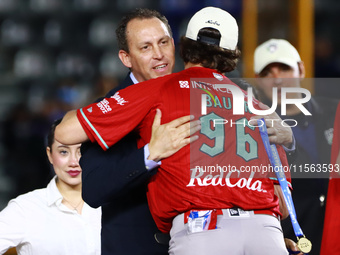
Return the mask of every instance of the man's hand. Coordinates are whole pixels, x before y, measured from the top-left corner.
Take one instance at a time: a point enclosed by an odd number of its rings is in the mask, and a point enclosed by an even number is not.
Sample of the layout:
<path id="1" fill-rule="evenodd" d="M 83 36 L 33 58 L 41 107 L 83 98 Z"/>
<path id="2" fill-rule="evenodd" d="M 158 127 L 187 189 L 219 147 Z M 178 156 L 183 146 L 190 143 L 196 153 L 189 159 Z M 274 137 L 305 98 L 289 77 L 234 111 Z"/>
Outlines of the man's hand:
<path id="1" fill-rule="evenodd" d="M 303 254 L 299 249 L 297 245 L 293 240 L 286 238 L 284 238 L 285 243 L 286 247 L 289 251 L 289 254 L 292 254 L 303 255 Z"/>
<path id="2" fill-rule="evenodd" d="M 269 137 L 269 141 L 272 143 L 276 144 L 283 145 L 288 148 L 291 148 L 293 141 L 293 135 L 292 130 L 290 127 L 281 125 L 282 121 L 282 120 L 275 111 L 272 114 L 263 116 L 259 115 L 251 117 L 251 119 L 259 119 L 264 118 L 264 119 L 266 123 L 267 130 Z M 266 105 L 260 102 L 259 107 L 264 110 L 266 110 L 270 108 Z"/>
<path id="3" fill-rule="evenodd" d="M 198 135 L 192 135 L 196 132 L 201 129 L 200 120 L 193 121 L 193 116 L 190 115 L 178 118 L 168 123 L 161 125 L 161 111 L 157 108 L 152 128 L 152 134 L 151 139 L 149 144 L 149 148 L 150 154 L 148 159 L 156 162 L 164 158 L 166 158 L 172 155 L 185 146 L 194 141 L 198 139 Z"/>

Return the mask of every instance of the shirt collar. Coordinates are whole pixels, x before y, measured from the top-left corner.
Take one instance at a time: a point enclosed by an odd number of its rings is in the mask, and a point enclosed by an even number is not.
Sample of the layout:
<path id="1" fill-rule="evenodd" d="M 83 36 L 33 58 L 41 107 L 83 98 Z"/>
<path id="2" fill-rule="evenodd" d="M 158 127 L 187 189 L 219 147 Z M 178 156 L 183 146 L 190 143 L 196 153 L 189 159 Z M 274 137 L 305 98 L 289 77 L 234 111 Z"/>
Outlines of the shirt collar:
<path id="1" fill-rule="evenodd" d="M 57 176 L 54 176 L 50 182 L 49 183 L 46 189 L 47 191 L 47 200 L 48 206 L 50 206 L 54 204 L 59 205 L 61 204 L 63 198 L 56 185 Z"/>
<path id="2" fill-rule="evenodd" d="M 132 72 L 130 72 L 130 77 L 134 84 L 140 83 L 137 81 L 139 80 L 137 80 Z"/>

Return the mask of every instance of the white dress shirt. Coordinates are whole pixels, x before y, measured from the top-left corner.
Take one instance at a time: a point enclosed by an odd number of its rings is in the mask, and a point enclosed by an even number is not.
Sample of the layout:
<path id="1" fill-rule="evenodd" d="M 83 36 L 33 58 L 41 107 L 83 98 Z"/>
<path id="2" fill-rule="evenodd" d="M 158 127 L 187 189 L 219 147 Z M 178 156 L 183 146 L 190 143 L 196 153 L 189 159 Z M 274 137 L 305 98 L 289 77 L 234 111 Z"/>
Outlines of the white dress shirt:
<path id="1" fill-rule="evenodd" d="M 150 171 L 151 170 L 161 165 L 161 161 L 156 162 L 156 161 L 146 159 L 148 158 L 150 154 L 148 146 L 148 144 L 147 143 L 144 147 L 144 160 L 146 168 L 146 169 Z M 132 72 L 130 72 L 130 78 L 133 82 L 135 84 L 139 83 Z"/>
<path id="2" fill-rule="evenodd" d="M 3 254 L 9 247 L 17 247 L 18 254 L 23 255 L 46 255 L 50 254 L 57 255 L 100 255 L 101 208 L 94 209 L 84 203 L 81 216 L 76 210 L 71 210 L 61 203 L 63 198 L 56 186 L 56 175 L 50 182 L 46 188 L 33 191 L 20 196 L 10 201 L 7 207 L 0 212 L 0 254 Z"/>

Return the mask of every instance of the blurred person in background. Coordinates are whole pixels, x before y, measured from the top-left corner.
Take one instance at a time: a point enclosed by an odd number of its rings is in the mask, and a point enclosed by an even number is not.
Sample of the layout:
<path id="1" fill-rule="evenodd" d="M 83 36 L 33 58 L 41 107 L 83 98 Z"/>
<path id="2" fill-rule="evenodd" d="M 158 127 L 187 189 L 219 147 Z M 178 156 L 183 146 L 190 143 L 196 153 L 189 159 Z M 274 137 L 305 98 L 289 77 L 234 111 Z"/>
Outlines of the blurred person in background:
<path id="1" fill-rule="evenodd" d="M 100 255 L 101 208 L 93 209 L 83 201 L 81 194 L 81 181 L 82 171 L 79 163 L 80 155 L 80 144 L 68 146 L 60 143 L 54 139 L 55 127 L 61 122 L 58 120 L 52 125 L 48 134 L 46 152 L 50 163 L 53 168 L 55 175 L 46 188 L 38 189 L 20 196 L 10 201 L 7 207 L 0 212 L 0 255 L 12 247 L 16 247 L 18 254 L 25 255 L 30 254 L 34 255 L 57 254 L 95 254 Z"/>
<path id="2" fill-rule="evenodd" d="M 287 104 L 287 113 L 284 117 L 280 115 L 281 92 L 281 88 L 286 87 L 295 87 L 299 88 L 301 80 L 305 77 L 305 70 L 304 65 L 297 50 L 287 41 L 282 39 L 271 39 L 258 46 L 255 51 L 254 56 L 254 70 L 257 78 L 256 83 L 256 87 L 259 100 L 270 106 L 272 105 L 272 90 L 274 87 L 278 88 L 278 105 L 277 112 L 282 119 L 293 119 L 297 122 L 297 126 L 292 128 L 296 142 L 298 155 L 293 163 L 296 167 L 296 171 L 291 167 L 293 194 L 293 198 L 298 220 L 306 236 L 311 240 L 313 249 L 310 254 L 320 254 L 320 249 L 323 225 L 325 213 L 325 203 L 327 191 L 328 179 L 324 178 L 306 178 L 304 174 L 300 174 L 300 167 L 304 168 L 306 163 L 307 171 L 313 163 L 317 168 L 317 164 L 330 164 L 331 149 L 333 134 L 333 126 L 337 102 L 338 101 L 325 98 L 312 97 L 310 101 L 304 104 L 304 107 L 313 115 L 307 116 L 297 107 L 293 104 Z M 296 239 L 290 220 L 286 219 L 282 223 L 285 236 L 291 239 Z M 302 98 L 302 93 L 289 93 L 288 98 Z"/>

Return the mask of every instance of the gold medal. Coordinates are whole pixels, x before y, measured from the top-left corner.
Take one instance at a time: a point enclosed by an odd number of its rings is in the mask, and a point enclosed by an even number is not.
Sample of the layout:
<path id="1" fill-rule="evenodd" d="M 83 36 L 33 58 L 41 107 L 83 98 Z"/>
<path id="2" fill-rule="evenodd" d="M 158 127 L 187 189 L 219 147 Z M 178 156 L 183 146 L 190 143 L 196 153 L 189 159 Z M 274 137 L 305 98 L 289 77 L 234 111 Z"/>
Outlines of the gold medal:
<path id="1" fill-rule="evenodd" d="M 304 253 L 309 253 L 311 251 L 312 247 L 312 243 L 307 238 L 303 236 L 304 237 L 298 238 L 298 240 L 297 245 L 300 250 Z"/>

